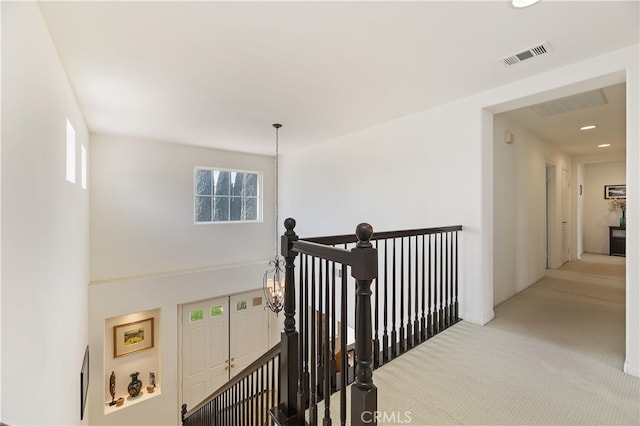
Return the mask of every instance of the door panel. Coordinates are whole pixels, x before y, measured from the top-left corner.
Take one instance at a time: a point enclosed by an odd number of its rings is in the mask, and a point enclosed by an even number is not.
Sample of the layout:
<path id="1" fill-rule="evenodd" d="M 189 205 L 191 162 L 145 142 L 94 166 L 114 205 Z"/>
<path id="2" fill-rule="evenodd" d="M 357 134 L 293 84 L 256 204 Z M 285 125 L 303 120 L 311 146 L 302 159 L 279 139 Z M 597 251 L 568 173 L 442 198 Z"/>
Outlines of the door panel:
<path id="1" fill-rule="evenodd" d="M 265 310 L 264 295 L 261 289 L 231 297 L 230 304 L 231 308 L 230 321 L 230 336 L 231 378 L 269 349 L 268 344 L 269 330 L 268 326 L 269 320 L 269 311 Z"/>
<path id="2" fill-rule="evenodd" d="M 265 310 L 263 290 L 257 290 L 247 293 L 183 305 L 182 310 L 182 399 L 188 408 L 192 408 L 269 349 L 269 311 Z"/>
<path id="3" fill-rule="evenodd" d="M 564 264 L 570 260 L 570 229 L 569 225 L 570 211 L 570 180 L 569 171 L 565 169 L 562 169 L 562 185 L 561 196 L 562 236 L 562 263 Z"/>
<path id="4" fill-rule="evenodd" d="M 182 377 L 183 383 L 183 401 L 191 409 L 228 380 L 228 335 L 229 325 L 228 298 L 221 298 L 202 302 L 198 302 L 183 306 L 182 329 L 183 343 L 182 341 L 183 353 Z"/>

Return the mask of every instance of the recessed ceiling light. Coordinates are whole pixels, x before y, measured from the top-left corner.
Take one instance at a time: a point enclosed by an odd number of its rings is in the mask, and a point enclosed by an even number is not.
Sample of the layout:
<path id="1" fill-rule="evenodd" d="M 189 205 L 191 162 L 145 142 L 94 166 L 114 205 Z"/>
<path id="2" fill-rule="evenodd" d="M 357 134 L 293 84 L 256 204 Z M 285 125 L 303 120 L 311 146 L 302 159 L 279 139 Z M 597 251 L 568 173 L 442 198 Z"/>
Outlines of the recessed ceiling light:
<path id="1" fill-rule="evenodd" d="M 588 126 L 584 126 L 579 129 L 581 130 L 589 130 L 594 129 L 598 126 L 594 125 L 586 125 Z"/>
<path id="2" fill-rule="evenodd" d="M 512 0 L 511 2 L 514 8 L 525 8 L 533 5 L 539 2 L 541 0 Z"/>
<path id="3" fill-rule="evenodd" d="M 596 146 L 599 148 L 603 148 L 612 146 L 609 144 L 600 144 Z"/>

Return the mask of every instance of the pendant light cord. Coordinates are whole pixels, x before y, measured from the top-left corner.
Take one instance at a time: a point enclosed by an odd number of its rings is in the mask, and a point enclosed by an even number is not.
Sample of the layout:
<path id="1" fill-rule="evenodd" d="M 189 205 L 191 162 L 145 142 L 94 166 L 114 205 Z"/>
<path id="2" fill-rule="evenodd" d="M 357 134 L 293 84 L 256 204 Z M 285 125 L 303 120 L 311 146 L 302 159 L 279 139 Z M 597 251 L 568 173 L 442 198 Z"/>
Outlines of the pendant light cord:
<path id="1" fill-rule="evenodd" d="M 275 163 L 275 250 L 276 254 L 274 258 L 279 259 L 278 250 L 278 233 L 279 195 L 279 128 L 283 126 L 277 123 L 272 125 L 276 130 L 276 140 Z"/>

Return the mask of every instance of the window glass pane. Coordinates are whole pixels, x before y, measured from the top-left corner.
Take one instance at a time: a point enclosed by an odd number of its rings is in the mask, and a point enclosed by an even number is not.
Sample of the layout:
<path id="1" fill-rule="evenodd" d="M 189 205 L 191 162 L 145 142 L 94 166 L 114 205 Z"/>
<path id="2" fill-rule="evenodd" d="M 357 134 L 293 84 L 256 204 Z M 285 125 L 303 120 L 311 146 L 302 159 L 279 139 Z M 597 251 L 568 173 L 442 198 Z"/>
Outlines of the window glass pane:
<path id="1" fill-rule="evenodd" d="M 189 316 L 189 321 L 192 323 L 198 322 L 202 320 L 203 320 L 203 310 L 199 309 L 201 310 L 190 311 Z"/>
<path id="2" fill-rule="evenodd" d="M 245 204 L 244 215 L 243 220 L 249 221 L 253 221 L 258 219 L 257 208 L 257 198 L 245 198 Z"/>
<path id="3" fill-rule="evenodd" d="M 245 173 L 241 173 L 239 172 L 235 174 L 235 177 L 233 181 L 233 186 L 232 195 L 239 196 L 243 195 L 244 191 L 244 185 Z"/>
<path id="4" fill-rule="evenodd" d="M 216 196 L 214 200 L 214 214 L 213 221 L 229 221 L 229 197 L 222 197 Z"/>
<path id="5" fill-rule="evenodd" d="M 208 170 L 198 169 L 195 176 L 196 182 L 196 195 L 212 195 L 212 171 Z"/>
<path id="6" fill-rule="evenodd" d="M 245 300 L 241 300 L 236 302 L 236 311 L 240 311 L 248 309 L 247 308 L 247 301 Z"/>
<path id="7" fill-rule="evenodd" d="M 236 221 L 243 220 L 242 213 L 242 198 L 240 197 L 231 197 L 230 214 L 230 220 L 232 221 Z"/>
<path id="8" fill-rule="evenodd" d="M 231 172 L 227 171 L 220 171 L 217 173 L 217 177 L 215 185 L 215 195 L 230 195 L 231 176 Z"/>
<path id="9" fill-rule="evenodd" d="M 223 315 L 223 306 L 214 306 L 210 308 L 210 317 L 215 317 Z"/>
<path id="10" fill-rule="evenodd" d="M 204 222 L 212 220 L 212 214 L 211 203 L 212 197 L 196 196 L 195 214 L 195 218 L 196 222 Z"/>
<path id="11" fill-rule="evenodd" d="M 246 176 L 244 194 L 246 196 L 254 196 L 254 197 L 258 195 L 258 175 L 255 173 L 247 173 Z"/>

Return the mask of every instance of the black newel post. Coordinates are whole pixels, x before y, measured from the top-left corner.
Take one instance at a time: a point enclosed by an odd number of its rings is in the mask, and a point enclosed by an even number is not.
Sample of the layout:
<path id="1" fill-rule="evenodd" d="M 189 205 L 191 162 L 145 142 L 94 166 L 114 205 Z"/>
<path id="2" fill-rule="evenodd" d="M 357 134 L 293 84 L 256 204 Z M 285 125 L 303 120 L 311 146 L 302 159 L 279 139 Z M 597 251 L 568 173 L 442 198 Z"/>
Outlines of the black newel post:
<path id="1" fill-rule="evenodd" d="M 294 261 L 297 253 L 292 250 L 292 244 L 299 239 L 294 230 L 296 223 L 293 218 L 287 218 L 284 222 L 286 232 L 281 238 L 281 253 L 285 260 L 285 273 L 284 330 L 281 334 L 281 350 L 279 370 L 280 377 L 279 406 L 270 413 L 275 417 L 278 424 L 283 425 L 296 425 L 301 424 L 303 412 L 297 407 L 298 377 L 298 343 L 299 339 L 295 324 L 295 290 Z"/>
<path id="2" fill-rule="evenodd" d="M 352 251 L 354 258 L 352 269 L 352 275 L 356 280 L 357 284 L 356 291 L 356 336 L 355 359 L 356 368 L 355 375 L 355 382 L 351 389 L 351 426 L 376 424 L 377 398 L 377 389 L 372 380 L 372 339 L 371 286 L 373 279 L 377 278 L 378 270 L 378 258 L 377 251 L 370 242 L 373 232 L 371 225 L 362 222 L 356 229 L 356 235 L 359 240 L 356 247 Z"/>

